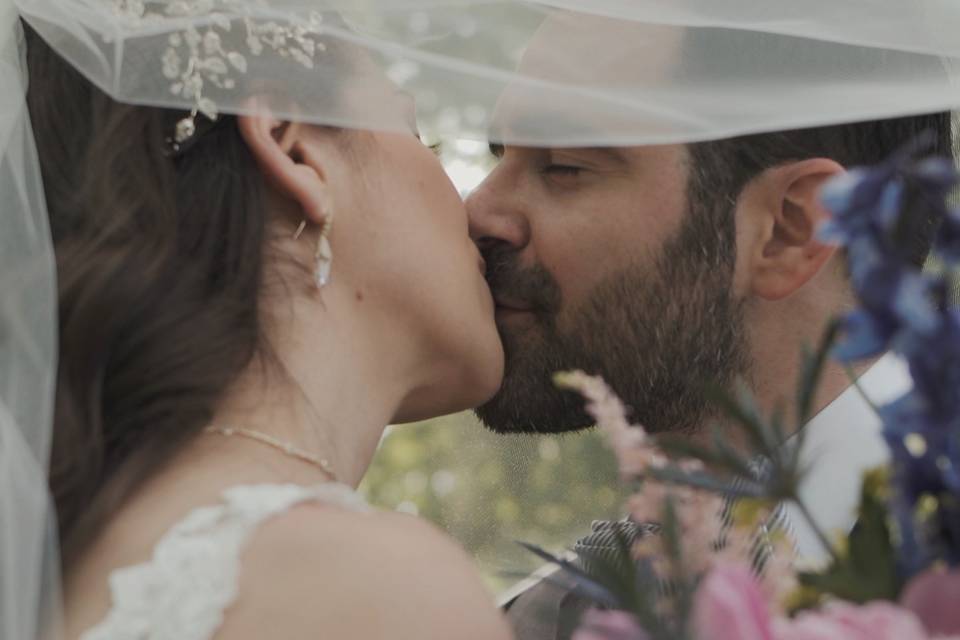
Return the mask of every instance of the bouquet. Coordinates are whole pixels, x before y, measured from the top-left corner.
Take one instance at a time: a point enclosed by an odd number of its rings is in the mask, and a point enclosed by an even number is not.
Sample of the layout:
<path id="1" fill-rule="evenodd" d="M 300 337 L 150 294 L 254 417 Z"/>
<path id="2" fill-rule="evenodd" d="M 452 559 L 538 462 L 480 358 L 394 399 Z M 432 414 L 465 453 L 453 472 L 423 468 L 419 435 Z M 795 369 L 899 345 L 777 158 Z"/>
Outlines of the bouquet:
<path id="1" fill-rule="evenodd" d="M 849 364 L 893 351 L 908 362 L 914 388 L 888 405 L 877 407 L 892 456 L 888 467 L 872 469 L 863 478 L 857 524 L 849 534 L 833 537 L 818 529 L 797 489 L 807 470 L 801 462 L 803 430 L 786 447 L 789 420 L 781 413 L 763 417 L 747 392 L 710 391 L 720 407 L 744 433 L 748 448 L 735 449 L 717 432 L 708 446 L 669 436 L 654 437 L 629 422 L 624 406 L 602 380 L 577 372 L 558 374 L 556 384 L 579 392 L 616 453 L 623 477 L 637 488 L 627 507 L 633 521 L 659 523 L 659 534 L 621 545 L 617 559 L 594 558 L 583 564 L 567 562 L 529 544 L 531 551 L 561 565 L 574 579 L 576 593 L 597 604 L 583 619 L 574 640 L 895 640 L 960 639 L 960 307 L 953 298 L 960 259 L 960 210 L 952 207 L 948 198 L 960 179 L 950 159 L 919 157 L 928 142 L 919 139 L 878 167 L 855 169 L 827 185 L 822 200 L 834 215 L 819 231 L 821 239 L 844 245 L 859 308 L 834 322 L 817 349 L 806 353 L 797 391 L 795 426 L 808 422 L 819 376 L 828 357 Z M 818 570 L 796 568 L 789 536 L 771 525 L 780 506 L 792 502 L 816 532 L 831 560 Z M 900 248 L 918 207 L 931 207 L 941 222 L 931 250 L 937 269 L 924 271 L 911 266 Z"/>

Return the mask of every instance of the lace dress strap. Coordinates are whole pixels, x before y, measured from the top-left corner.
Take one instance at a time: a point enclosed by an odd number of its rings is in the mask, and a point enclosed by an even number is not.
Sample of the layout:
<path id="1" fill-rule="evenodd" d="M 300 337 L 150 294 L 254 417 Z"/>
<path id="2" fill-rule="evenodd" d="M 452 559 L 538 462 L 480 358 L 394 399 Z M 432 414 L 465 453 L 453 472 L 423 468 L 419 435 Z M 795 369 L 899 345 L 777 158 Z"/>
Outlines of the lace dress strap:
<path id="1" fill-rule="evenodd" d="M 196 509 L 167 532 L 155 548 L 152 559 L 142 564 L 118 569 L 108 578 L 113 606 L 103 621 L 83 634 L 79 640 L 209 640 L 223 623 L 224 613 L 237 597 L 240 555 L 245 544 L 259 525 L 268 519 L 302 503 L 314 501 L 365 512 L 370 509 L 355 491 L 343 485 L 331 483 L 309 487 L 291 484 L 238 486 L 225 490 L 221 504 Z"/>

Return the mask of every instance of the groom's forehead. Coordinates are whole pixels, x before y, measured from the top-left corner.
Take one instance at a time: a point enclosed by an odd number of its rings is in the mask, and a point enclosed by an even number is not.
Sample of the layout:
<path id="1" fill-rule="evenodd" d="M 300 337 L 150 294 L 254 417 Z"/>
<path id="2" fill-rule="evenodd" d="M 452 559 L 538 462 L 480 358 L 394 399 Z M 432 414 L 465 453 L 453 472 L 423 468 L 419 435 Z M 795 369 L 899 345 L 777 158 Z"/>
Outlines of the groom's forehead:
<path id="1" fill-rule="evenodd" d="M 607 129 L 593 120 L 569 118 L 569 112 L 559 111 L 547 106 L 534 109 L 522 109 L 497 111 L 489 135 L 490 150 L 494 156 L 502 156 L 506 148 L 519 151 L 544 153 L 556 151 L 585 153 L 611 164 L 641 167 L 651 161 L 661 163 L 666 161 L 673 165 L 681 166 L 686 164 L 688 159 L 688 145 L 675 143 L 634 145 L 616 144 L 621 139 L 615 126 Z M 542 144 L 539 140 L 549 140 L 550 144 Z M 531 136 L 532 140 L 526 141 L 526 136 Z M 610 139 L 609 143 L 601 142 Z"/>
<path id="2" fill-rule="evenodd" d="M 658 25 L 645 25 L 558 10 L 543 22 L 527 46 L 519 67 L 519 81 L 508 85 L 497 101 L 489 129 L 490 140 L 516 145 L 538 146 L 548 141 L 552 144 L 571 146 L 618 146 L 626 130 L 653 140 L 671 130 L 676 113 L 664 113 L 654 104 L 646 104 L 643 99 L 643 87 L 663 86 L 677 70 L 684 36 L 683 28 Z"/>
<path id="3" fill-rule="evenodd" d="M 548 16 L 536 31 L 525 49 L 519 66 L 521 73 L 549 80 L 601 87 L 662 81 L 677 68 L 686 33 L 686 28 L 669 25 L 649 24 L 566 11 L 558 11 Z"/>

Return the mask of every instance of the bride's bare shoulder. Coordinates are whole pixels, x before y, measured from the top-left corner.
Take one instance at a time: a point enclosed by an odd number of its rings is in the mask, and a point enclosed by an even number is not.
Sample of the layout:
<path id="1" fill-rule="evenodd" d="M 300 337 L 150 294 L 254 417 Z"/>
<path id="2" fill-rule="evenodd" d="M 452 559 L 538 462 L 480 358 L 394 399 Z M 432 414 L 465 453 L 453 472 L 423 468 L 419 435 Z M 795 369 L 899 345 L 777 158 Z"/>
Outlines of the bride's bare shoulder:
<path id="1" fill-rule="evenodd" d="M 317 504 L 306 504 L 295 508 L 263 525 L 247 545 L 242 558 L 239 593 L 235 606 L 229 610 L 218 638 L 237 640 L 268 637 L 301 638 L 429 639 L 506 640 L 512 636 L 467 554 L 450 538 L 422 519 L 395 513 L 360 513 Z"/>

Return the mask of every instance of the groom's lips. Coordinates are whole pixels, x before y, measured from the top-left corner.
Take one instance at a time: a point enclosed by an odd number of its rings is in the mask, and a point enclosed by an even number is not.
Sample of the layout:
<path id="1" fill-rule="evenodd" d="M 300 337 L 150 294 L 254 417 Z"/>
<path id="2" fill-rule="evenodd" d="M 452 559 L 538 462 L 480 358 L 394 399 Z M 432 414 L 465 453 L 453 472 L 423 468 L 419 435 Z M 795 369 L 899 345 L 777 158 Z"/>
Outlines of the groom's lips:
<path id="1" fill-rule="evenodd" d="M 497 320 L 515 318 L 528 317 L 533 315 L 533 308 L 520 303 L 508 300 L 495 296 L 495 313 Z"/>

